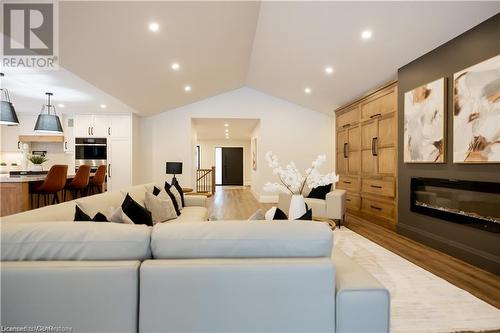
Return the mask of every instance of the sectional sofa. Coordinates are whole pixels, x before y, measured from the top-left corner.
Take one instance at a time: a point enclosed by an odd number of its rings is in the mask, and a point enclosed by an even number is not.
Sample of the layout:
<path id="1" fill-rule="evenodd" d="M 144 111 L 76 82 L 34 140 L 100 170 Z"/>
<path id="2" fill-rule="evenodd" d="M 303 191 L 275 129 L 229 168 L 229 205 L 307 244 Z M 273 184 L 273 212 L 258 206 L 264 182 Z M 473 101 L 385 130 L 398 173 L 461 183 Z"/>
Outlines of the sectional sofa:
<path id="1" fill-rule="evenodd" d="M 152 184 L 145 184 L 114 193 L 106 193 L 1 218 L 1 323 L 3 327 L 36 326 L 71 327 L 73 332 L 357 332 L 389 332 L 390 294 L 371 275 L 333 246 L 333 233 L 327 224 L 314 222 L 207 221 L 206 197 L 186 196 L 187 207 L 176 221 L 158 224 L 152 227 L 111 223 L 71 222 L 76 202 L 89 215 L 120 205 L 127 192 L 140 204 Z"/>

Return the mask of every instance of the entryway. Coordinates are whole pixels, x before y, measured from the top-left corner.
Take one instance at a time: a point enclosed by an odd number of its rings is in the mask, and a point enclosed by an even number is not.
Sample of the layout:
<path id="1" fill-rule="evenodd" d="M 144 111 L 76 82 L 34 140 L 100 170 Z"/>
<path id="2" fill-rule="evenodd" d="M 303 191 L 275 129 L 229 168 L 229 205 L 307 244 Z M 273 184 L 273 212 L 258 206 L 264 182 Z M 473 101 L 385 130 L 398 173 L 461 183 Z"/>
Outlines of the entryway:
<path id="1" fill-rule="evenodd" d="M 241 186 L 244 184 L 243 171 L 243 147 L 218 147 L 215 149 L 216 159 L 216 185 L 220 185 L 227 186 L 225 185 Z"/>

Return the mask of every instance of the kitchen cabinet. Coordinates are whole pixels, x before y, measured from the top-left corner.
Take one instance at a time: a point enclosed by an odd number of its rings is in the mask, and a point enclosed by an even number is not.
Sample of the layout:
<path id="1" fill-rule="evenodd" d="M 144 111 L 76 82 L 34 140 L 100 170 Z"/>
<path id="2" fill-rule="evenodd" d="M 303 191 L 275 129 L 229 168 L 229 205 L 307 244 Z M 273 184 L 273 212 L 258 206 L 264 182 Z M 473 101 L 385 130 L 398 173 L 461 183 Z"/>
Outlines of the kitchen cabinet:
<path id="1" fill-rule="evenodd" d="M 107 137 L 108 117 L 104 115 L 85 115 L 79 114 L 74 116 L 74 131 L 75 137 Z"/>
<path id="2" fill-rule="evenodd" d="M 130 138 L 110 138 L 108 141 L 108 152 L 107 162 L 108 166 L 107 189 L 109 191 L 117 191 L 131 185 L 132 183 L 132 143 Z"/>
<path id="3" fill-rule="evenodd" d="M 19 141 L 19 125 L 15 126 L 0 125 L 1 137 L 1 152 L 16 152 L 21 151 L 22 145 Z"/>
<path id="4" fill-rule="evenodd" d="M 68 153 L 73 152 L 74 152 L 75 148 L 74 124 L 74 120 L 73 116 L 66 115 L 62 115 L 62 123 L 64 135 L 63 150 Z"/>
<path id="5" fill-rule="evenodd" d="M 107 134 L 108 136 L 117 138 L 122 137 L 130 137 L 132 132 L 132 117 L 129 115 L 114 115 L 109 117 L 108 121 Z"/>

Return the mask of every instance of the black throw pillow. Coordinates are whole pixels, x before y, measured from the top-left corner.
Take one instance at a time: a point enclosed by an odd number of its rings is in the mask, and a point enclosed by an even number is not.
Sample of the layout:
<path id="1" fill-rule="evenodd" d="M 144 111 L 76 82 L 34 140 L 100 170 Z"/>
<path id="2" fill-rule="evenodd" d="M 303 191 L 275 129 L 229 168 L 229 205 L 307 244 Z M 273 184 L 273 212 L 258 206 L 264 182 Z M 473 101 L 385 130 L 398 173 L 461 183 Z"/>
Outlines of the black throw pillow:
<path id="1" fill-rule="evenodd" d="M 305 214 L 295 220 L 304 220 L 311 221 L 312 219 L 312 209 L 308 209 Z"/>
<path id="2" fill-rule="evenodd" d="M 122 204 L 122 209 L 125 214 L 136 224 L 144 224 L 149 226 L 153 225 L 152 215 L 150 211 L 143 207 L 141 205 L 131 198 L 128 193 Z"/>
<path id="3" fill-rule="evenodd" d="M 75 222 L 87 222 L 91 221 L 98 222 L 108 222 L 108 221 L 105 215 L 99 212 L 92 218 L 81 210 L 78 205 L 76 205 L 74 219 Z"/>
<path id="4" fill-rule="evenodd" d="M 172 182 L 172 186 L 173 186 L 177 189 L 180 194 L 181 198 L 182 207 L 185 207 L 184 194 L 182 188 L 178 182 L 176 178 L 174 178 Z"/>
<path id="5" fill-rule="evenodd" d="M 275 215 L 274 213 L 273 220 L 286 220 L 288 219 L 287 215 L 281 210 L 282 209 L 276 208 Z"/>
<path id="6" fill-rule="evenodd" d="M 157 196 L 161 191 L 160 189 L 155 186 L 154 185 L 153 191 L 153 195 Z"/>
<path id="7" fill-rule="evenodd" d="M 331 191 L 332 184 L 328 184 L 328 185 L 319 186 L 312 189 L 308 196 L 308 198 L 312 198 L 325 200 L 326 199 L 326 195 Z"/>
<path id="8" fill-rule="evenodd" d="M 164 187 L 164 188 L 166 192 L 169 196 L 172 202 L 177 215 L 178 216 L 182 215 L 181 214 L 181 210 L 180 212 L 177 201 L 175 197 L 171 191 L 170 190 L 171 185 L 167 182 L 165 182 Z"/>

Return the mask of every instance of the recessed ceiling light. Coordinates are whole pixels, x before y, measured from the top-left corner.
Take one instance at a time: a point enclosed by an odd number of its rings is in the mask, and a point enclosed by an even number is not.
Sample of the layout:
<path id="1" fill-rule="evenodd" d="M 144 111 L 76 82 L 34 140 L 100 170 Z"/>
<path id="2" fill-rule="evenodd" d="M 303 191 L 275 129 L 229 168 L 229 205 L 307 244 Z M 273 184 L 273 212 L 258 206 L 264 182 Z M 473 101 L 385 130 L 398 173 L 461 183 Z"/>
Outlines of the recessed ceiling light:
<path id="1" fill-rule="evenodd" d="M 158 32 L 159 30 L 159 24 L 156 22 L 151 22 L 149 25 L 149 30 L 153 32 Z"/>
<path id="2" fill-rule="evenodd" d="M 107 108 L 107 105 L 105 104 L 100 104 L 100 108 L 105 109 Z"/>
<path id="3" fill-rule="evenodd" d="M 304 89 L 304 91 L 306 94 L 310 94 L 312 92 L 311 88 L 307 87 Z"/>
<path id="4" fill-rule="evenodd" d="M 191 86 L 187 85 L 184 87 L 184 89 L 186 92 L 190 92 L 192 90 Z"/>
<path id="5" fill-rule="evenodd" d="M 367 40 L 371 38 L 372 36 L 372 31 L 370 30 L 364 30 L 361 34 L 361 38 L 365 40 Z"/>
<path id="6" fill-rule="evenodd" d="M 57 106 L 60 108 L 64 108 L 66 106 L 63 104 L 58 104 Z"/>
<path id="7" fill-rule="evenodd" d="M 325 69 L 325 73 L 328 74 L 332 74 L 333 72 L 333 67 L 329 66 L 328 65 Z"/>
<path id="8" fill-rule="evenodd" d="M 229 129 L 226 128 L 225 131 L 226 133 L 229 132 Z"/>
<path id="9" fill-rule="evenodd" d="M 225 139 L 229 139 L 228 135 L 227 137 L 226 135 Z"/>
<path id="10" fill-rule="evenodd" d="M 172 63 L 172 64 L 171 66 L 172 70 L 176 71 L 180 69 L 180 67 L 179 63 Z"/>
<path id="11" fill-rule="evenodd" d="M 230 125 L 227 123 L 225 123 L 224 126 L 227 127 Z"/>

